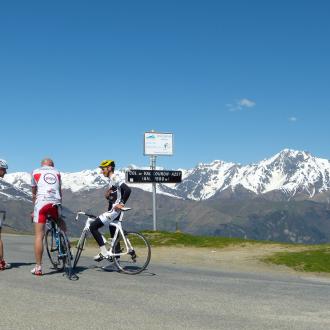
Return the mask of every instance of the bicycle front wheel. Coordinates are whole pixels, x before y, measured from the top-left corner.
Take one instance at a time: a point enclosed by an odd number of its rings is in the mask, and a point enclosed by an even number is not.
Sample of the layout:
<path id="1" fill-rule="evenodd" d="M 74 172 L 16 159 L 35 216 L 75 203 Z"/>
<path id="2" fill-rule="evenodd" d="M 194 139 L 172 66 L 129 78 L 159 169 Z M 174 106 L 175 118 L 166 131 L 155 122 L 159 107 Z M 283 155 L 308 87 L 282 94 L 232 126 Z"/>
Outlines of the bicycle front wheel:
<path id="1" fill-rule="evenodd" d="M 80 238 L 77 244 L 77 252 L 76 252 L 74 261 L 73 266 L 73 270 L 76 267 L 79 260 L 82 252 L 84 248 L 86 237 L 86 233 L 84 233 Z"/>
<path id="2" fill-rule="evenodd" d="M 125 240 L 121 235 L 117 238 L 112 251 L 116 256 L 114 257 L 114 261 L 119 270 L 127 274 L 131 274 L 132 275 L 140 273 L 145 270 L 148 265 L 150 261 L 151 255 L 151 250 L 150 245 L 146 238 L 142 234 L 135 232 L 125 232 Z"/>
<path id="3" fill-rule="evenodd" d="M 55 231 L 52 229 L 48 229 L 45 235 L 45 245 L 48 256 L 51 262 L 51 263 L 56 270 L 61 271 L 64 269 L 64 263 L 62 258 L 60 258 L 59 253 L 59 247 L 56 243 L 55 235 L 56 235 Z"/>
<path id="4" fill-rule="evenodd" d="M 65 270 L 69 278 L 71 278 L 72 274 L 72 256 L 70 248 L 70 244 L 66 235 L 64 232 L 60 231 L 59 233 L 60 243 L 60 253 L 59 255 L 60 257 L 63 261 L 65 268 Z"/>

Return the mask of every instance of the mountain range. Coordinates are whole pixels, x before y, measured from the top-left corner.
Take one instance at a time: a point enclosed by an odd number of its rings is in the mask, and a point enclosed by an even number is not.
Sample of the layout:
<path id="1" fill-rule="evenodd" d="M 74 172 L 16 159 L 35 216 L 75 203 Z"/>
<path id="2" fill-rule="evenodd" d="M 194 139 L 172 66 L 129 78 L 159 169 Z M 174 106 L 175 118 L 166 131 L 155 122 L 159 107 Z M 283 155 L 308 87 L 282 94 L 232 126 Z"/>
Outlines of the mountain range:
<path id="1" fill-rule="evenodd" d="M 217 160 L 209 164 L 201 163 L 191 169 L 182 169 L 182 182 L 177 184 L 157 184 L 158 199 L 157 210 L 160 229 L 172 230 L 176 228 L 196 234 L 235 236 L 258 239 L 268 239 L 291 242 L 306 242 L 313 243 L 326 242 L 330 237 L 330 218 L 328 209 L 330 196 L 330 161 L 312 156 L 309 152 L 285 149 L 277 154 L 256 164 L 243 165 Z M 78 209 L 87 209 L 96 213 L 102 212 L 106 205 L 102 195 L 108 181 L 102 177 L 98 169 L 70 173 L 62 173 L 62 178 L 64 193 L 64 204 L 70 214 Z M 10 202 L 19 205 L 28 204 L 30 199 L 30 174 L 25 172 L 8 173 L 0 183 L 0 209 Z M 133 229 L 151 228 L 152 218 L 150 184 L 129 185 L 134 189 L 129 204 L 134 208 L 126 224 Z M 125 170 L 139 167 L 132 165 L 127 168 L 116 171 L 116 175 L 125 181 Z"/>

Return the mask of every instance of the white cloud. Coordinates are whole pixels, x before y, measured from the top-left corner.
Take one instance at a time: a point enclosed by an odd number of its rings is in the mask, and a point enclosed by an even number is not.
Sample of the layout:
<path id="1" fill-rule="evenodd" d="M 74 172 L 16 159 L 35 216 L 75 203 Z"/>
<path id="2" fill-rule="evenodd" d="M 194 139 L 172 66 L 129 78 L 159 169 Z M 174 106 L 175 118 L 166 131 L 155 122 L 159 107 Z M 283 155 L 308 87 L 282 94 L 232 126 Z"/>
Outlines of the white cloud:
<path id="1" fill-rule="evenodd" d="M 254 108 L 252 107 L 256 106 L 256 102 L 250 99 L 246 98 L 243 98 L 239 100 L 232 104 L 226 104 L 226 108 L 227 107 L 229 111 L 234 112 L 234 111 L 238 111 L 242 110 L 246 108 Z"/>
<path id="2" fill-rule="evenodd" d="M 297 118 L 293 116 L 291 116 L 290 118 L 289 116 L 289 121 L 292 122 L 296 122 L 297 120 Z"/>
<path id="3" fill-rule="evenodd" d="M 251 108 L 255 106 L 256 104 L 256 102 L 252 100 L 246 98 L 242 98 L 244 99 L 239 100 L 238 104 L 242 107 L 246 107 Z"/>

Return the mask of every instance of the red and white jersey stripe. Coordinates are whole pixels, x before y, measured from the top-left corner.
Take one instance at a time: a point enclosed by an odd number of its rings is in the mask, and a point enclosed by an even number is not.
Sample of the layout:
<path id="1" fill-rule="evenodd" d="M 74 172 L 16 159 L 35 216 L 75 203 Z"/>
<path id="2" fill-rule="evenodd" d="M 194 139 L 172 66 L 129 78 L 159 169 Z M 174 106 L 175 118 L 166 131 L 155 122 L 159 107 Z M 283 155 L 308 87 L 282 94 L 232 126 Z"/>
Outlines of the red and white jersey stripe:
<path id="1" fill-rule="evenodd" d="M 49 166 L 43 166 L 33 171 L 32 176 L 31 187 L 37 187 L 37 197 L 36 202 L 42 202 L 61 203 L 61 176 L 59 171 L 53 167 Z"/>

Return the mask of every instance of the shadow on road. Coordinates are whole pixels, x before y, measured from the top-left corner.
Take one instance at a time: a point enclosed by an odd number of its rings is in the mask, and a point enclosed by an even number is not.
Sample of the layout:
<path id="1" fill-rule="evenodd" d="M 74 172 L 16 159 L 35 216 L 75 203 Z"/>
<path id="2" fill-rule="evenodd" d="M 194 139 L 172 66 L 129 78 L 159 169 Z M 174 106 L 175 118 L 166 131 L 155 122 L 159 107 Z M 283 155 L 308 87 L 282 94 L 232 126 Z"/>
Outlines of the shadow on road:
<path id="1" fill-rule="evenodd" d="M 116 266 L 112 265 L 108 266 L 107 266 L 99 268 L 99 271 L 116 272 L 124 274 L 126 273 L 121 272 Z M 131 275 L 142 276 L 156 276 L 157 274 L 150 272 L 149 272 L 146 270 L 144 270 L 144 271 L 138 274 L 133 274 Z M 127 273 L 126 275 L 128 275 Z"/>
<path id="2" fill-rule="evenodd" d="M 103 271 L 113 273 L 123 273 L 113 264 L 105 266 L 100 267 L 98 266 L 92 266 L 88 267 L 84 266 L 78 266 L 73 270 L 76 275 L 80 274 L 87 270 L 92 269 L 94 269 L 101 272 Z M 150 272 L 147 270 L 145 270 L 141 273 L 135 275 L 138 276 L 155 276 L 158 274 Z"/>
<path id="3" fill-rule="evenodd" d="M 11 261 L 11 268 L 18 268 L 22 266 L 36 265 L 35 264 L 34 262 L 27 263 L 25 262 L 16 262 L 12 263 Z"/>
<path id="4" fill-rule="evenodd" d="M 55 274 L 62 273 L 65 271 L 61 270 L 51 269 L 50 271 L 46 272 L 44 270 L 43 275 L 44 276 L 52 275 Z"/>
<path id="5" fill-rule="evenodd" d="M 84 272 L 84 271 L 89 269 L 89 267 L 77 266 L 73 269 L 73 271 L 75 274 L 79 274 L 83 272 Z"/>

